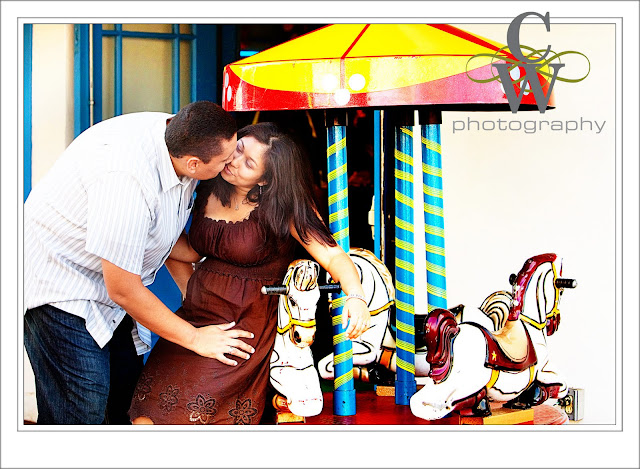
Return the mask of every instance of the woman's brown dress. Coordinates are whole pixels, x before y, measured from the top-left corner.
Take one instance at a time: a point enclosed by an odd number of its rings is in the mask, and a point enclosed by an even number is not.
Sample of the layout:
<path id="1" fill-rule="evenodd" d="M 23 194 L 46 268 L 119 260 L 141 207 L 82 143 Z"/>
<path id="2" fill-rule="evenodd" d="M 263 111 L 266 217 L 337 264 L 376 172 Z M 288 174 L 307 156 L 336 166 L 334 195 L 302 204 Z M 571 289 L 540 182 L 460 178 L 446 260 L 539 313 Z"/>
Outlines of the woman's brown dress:
<path id="1" fill-rule="evenodd" d="M 263 295 L 260 291 L 263 284 L 280 284 L 293 257 L 294 242 L 292 238 L 277 250 L 273 245 L 260 250 L 265 241 L 265 235 L 258 223 L 257 208 L 246 220 L 234 223 L 205 218 L 203 208 L 194 213 L 189 239 L 194 249 L 206 258 L 195 271 L 188 284 L 185 301 L 176 314 L 196 327 L 234 322 L 237 328 L 251 332 L 256 336 L 252 339 L 242 339 L 255 348 L 255 353 L 247 360 L 234 356 L 227 356 L 238 362 L 238 366 L 228 366 L 215 359 L 206 358 L 166 340 L 160 338 L 152 350 L 137 384 L 129 413 L 132 420 L 140 416 L 150 417 L 155 424 L 258 424 L 264 411 L 269 376 L 269 362 L 276 334 L 278 296 Z M 209 194 L 197 194 L 205 200 Z"/>

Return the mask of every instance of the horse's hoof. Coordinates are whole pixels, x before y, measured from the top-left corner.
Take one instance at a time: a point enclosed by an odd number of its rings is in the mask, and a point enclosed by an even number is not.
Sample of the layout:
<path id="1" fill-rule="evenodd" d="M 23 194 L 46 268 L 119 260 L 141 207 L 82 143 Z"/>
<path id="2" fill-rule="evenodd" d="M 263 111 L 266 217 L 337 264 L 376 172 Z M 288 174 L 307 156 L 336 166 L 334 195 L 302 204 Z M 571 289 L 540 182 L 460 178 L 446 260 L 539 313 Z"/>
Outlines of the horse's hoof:
<path id="1" fill-rule="evenodd" d="M 520 395 L 504 404 L 503 407 L 520 410 L 527 409 L 540 404 L 546 400 L 546 395 L 545 390 L 540 387 L 537 383 L 533 383 L 530 387 L 521 393 Z"/>
<path id="2" fill-rule="evenodd" d="M 520 410 L 524 410 L 528 409 L 532 407 L 532 404 L 527 402 L 519 401 L 518 399 L 514 399 L 503 404 L 503 407 L 513 409 Z"/>
<path id="3" fill-rule="evenodd" d="M 492 415 L 488 399 L 487 397 L 484 397 L 471 407 L 459 410 L 459 414 L 462 416 L 481 417 L 487 417 Z"/>
<path id="4" fill-rule="evenodd" d="M 373 364 L 368 366 L 369 383 L 380 385 L 394 385 L 395 381 L 395 373 L 394 373 L 382 365 L 378 363 Z"/>

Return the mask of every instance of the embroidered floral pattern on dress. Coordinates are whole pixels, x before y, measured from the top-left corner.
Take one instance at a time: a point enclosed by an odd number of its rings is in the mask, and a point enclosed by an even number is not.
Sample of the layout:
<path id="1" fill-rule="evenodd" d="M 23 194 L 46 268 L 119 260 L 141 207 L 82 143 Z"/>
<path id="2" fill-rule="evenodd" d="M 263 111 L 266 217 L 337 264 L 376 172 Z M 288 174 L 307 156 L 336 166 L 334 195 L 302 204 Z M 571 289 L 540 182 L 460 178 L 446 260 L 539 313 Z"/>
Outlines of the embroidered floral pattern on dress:
<path id="1" fill-rule="evenodd" d="M 234 424 L 251 424 L 251 418 L 255 416 L 258 412 L 257 408 L 252 407 L 251 399 L 247 399 L 243 401 L 237 398 L 236 403 L 236 408 L 229 410 L 228 414 L 235 418 Z"/>
<path id="2" fill-rule="evenodd" d="M 145 400 L 148 395 L 150 394 L 151 390 L 151 382 L 153 378 L 147 375 L 143 372 L 140 377 L 135 390 L 134 399 L 141 401 Z"/>
<path id="3" fill-rule="evenodd" d="M 168 412 L 172 411 L 178 402 L 179 387 L 171 385 L 168 385 L 165 391 L 159 394 L 159 407 L 165 411 Z"/>
<path id="4" fill-rule="evenodd" d="M 186 404 L 187 410 L 191 411 L 189 418 L 191 422 L 199 422 L 203 424 L 207 424 L 210 418 L 211 418 L 215 415 L 217 411 L 215 407 L 216 400 L 207 394 L 206 399 L 202 394 L 198 394 L 194 400 Z"/>

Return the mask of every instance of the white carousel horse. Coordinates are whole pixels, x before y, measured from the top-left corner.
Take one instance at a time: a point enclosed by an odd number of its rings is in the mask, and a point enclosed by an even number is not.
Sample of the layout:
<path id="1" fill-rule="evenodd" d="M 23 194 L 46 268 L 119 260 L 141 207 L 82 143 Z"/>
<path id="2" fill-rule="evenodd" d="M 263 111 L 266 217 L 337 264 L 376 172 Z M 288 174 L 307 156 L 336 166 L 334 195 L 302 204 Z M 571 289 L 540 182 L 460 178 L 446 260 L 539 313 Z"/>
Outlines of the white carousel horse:
<path id="1" fill-rule="evenodd" d="M 310 346 L 313 342 L 316 328 L 315 314 L 320 292 L 318 286 L 319 264 L 309 260 L 297 260 L 290 264 L 281 287 L 263 287 L 263 293 L 279 294 L 277 333 L 274 348 L 270 360 L 270 380 L 276 391 L 286 397 L 286 406 L 291 413 L 303 417 L 318 415 L 323 409 L 323 399 L 318 376 L 314 363 Z"/>
<path id="2" fill-rule="evenodd" d="M 410 400 L 411 411 L 416 416 L 429 420 L 439 419 L 456 410 L 465 415 L 490 416 L 489 400 L 504 402 L 506 407 L 525 408 L 542 403 L 547 399 L 565 397 L 568 387 L 548 366 L 549 360 L 545 335 L 554 334 L 560 321 L 558 306 L 564 288 L 576 288 L 575 280 L 558 278 L 554 264 L 556 254 L 544 254 L 529 258 L 517 275 L 511 275 L 512 293 L 501 291 L 490 295 L 479 309 L 458 307 L 458 318 L 450 310 L 436 309 L 428 314 L 425 321 L 425 338 L 428 350 L 427 359 L 431 368 L 427 382 Z"/>
<path id="3" fill-rule="evenodd" d="M 280 410 L 288 409 L 291 413 L 303 417 L 315 416 L 322 411 L 323 400 L 318 376 L 310 347 L 313 342 L 316 328 L 315 314 L 319 291 L 317 279 L 319 268 L 317 263 L 307 260 L 298 260 L 290 264 L 282 286 L 263 286 L 263 293 L 280 294 L 278 310 L 278 332 L 270 363 L 270 380 L 276 391 L 285 397 L 286 403 L 278 397 L 273 403 Z M 385 265 L 370 252 L 364 249 L 352 248 L 349 254 L 357 269 L 372 317 L 372 323 L 369 329 L 353 342 L 353 357 L 354 365 L 365 365 L 380 359 L 382 352 L 380 348 L 384 336 L 388 334 L 389 309 L 393 303 L 394 293 L 393 281 Z M 326 377 L 329 369 L 331 375 L 329 379 L 333 379 L 333 353 L 319 362 L 322 377 Z M 356 367 L 354 371 L 359 374 L 360 368 Z"/>

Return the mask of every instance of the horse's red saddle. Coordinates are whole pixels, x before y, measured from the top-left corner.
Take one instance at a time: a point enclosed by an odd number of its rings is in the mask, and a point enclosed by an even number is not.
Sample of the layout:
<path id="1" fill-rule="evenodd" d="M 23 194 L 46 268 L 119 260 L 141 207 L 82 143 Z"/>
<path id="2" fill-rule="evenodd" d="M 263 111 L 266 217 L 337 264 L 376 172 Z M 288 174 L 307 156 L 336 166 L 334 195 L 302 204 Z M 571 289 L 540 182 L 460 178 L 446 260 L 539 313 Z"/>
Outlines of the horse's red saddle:
<path id="1" fill-rule="evenodd" d="M 485 362 L 485 366 L 489 368 L 504 371 L 520 372 L 525 370 L 537 363 L 537 358 L 532 341 L 527 330 L 523 327 L 524 334 L 526 335 L 525 342 L 526 350 L 522 357 L 516 358 L 506 352 L 500 343 L 492 333 L 483 326 L 479 325 L 478 326 L 485 336 L 487 347 Z"/>

